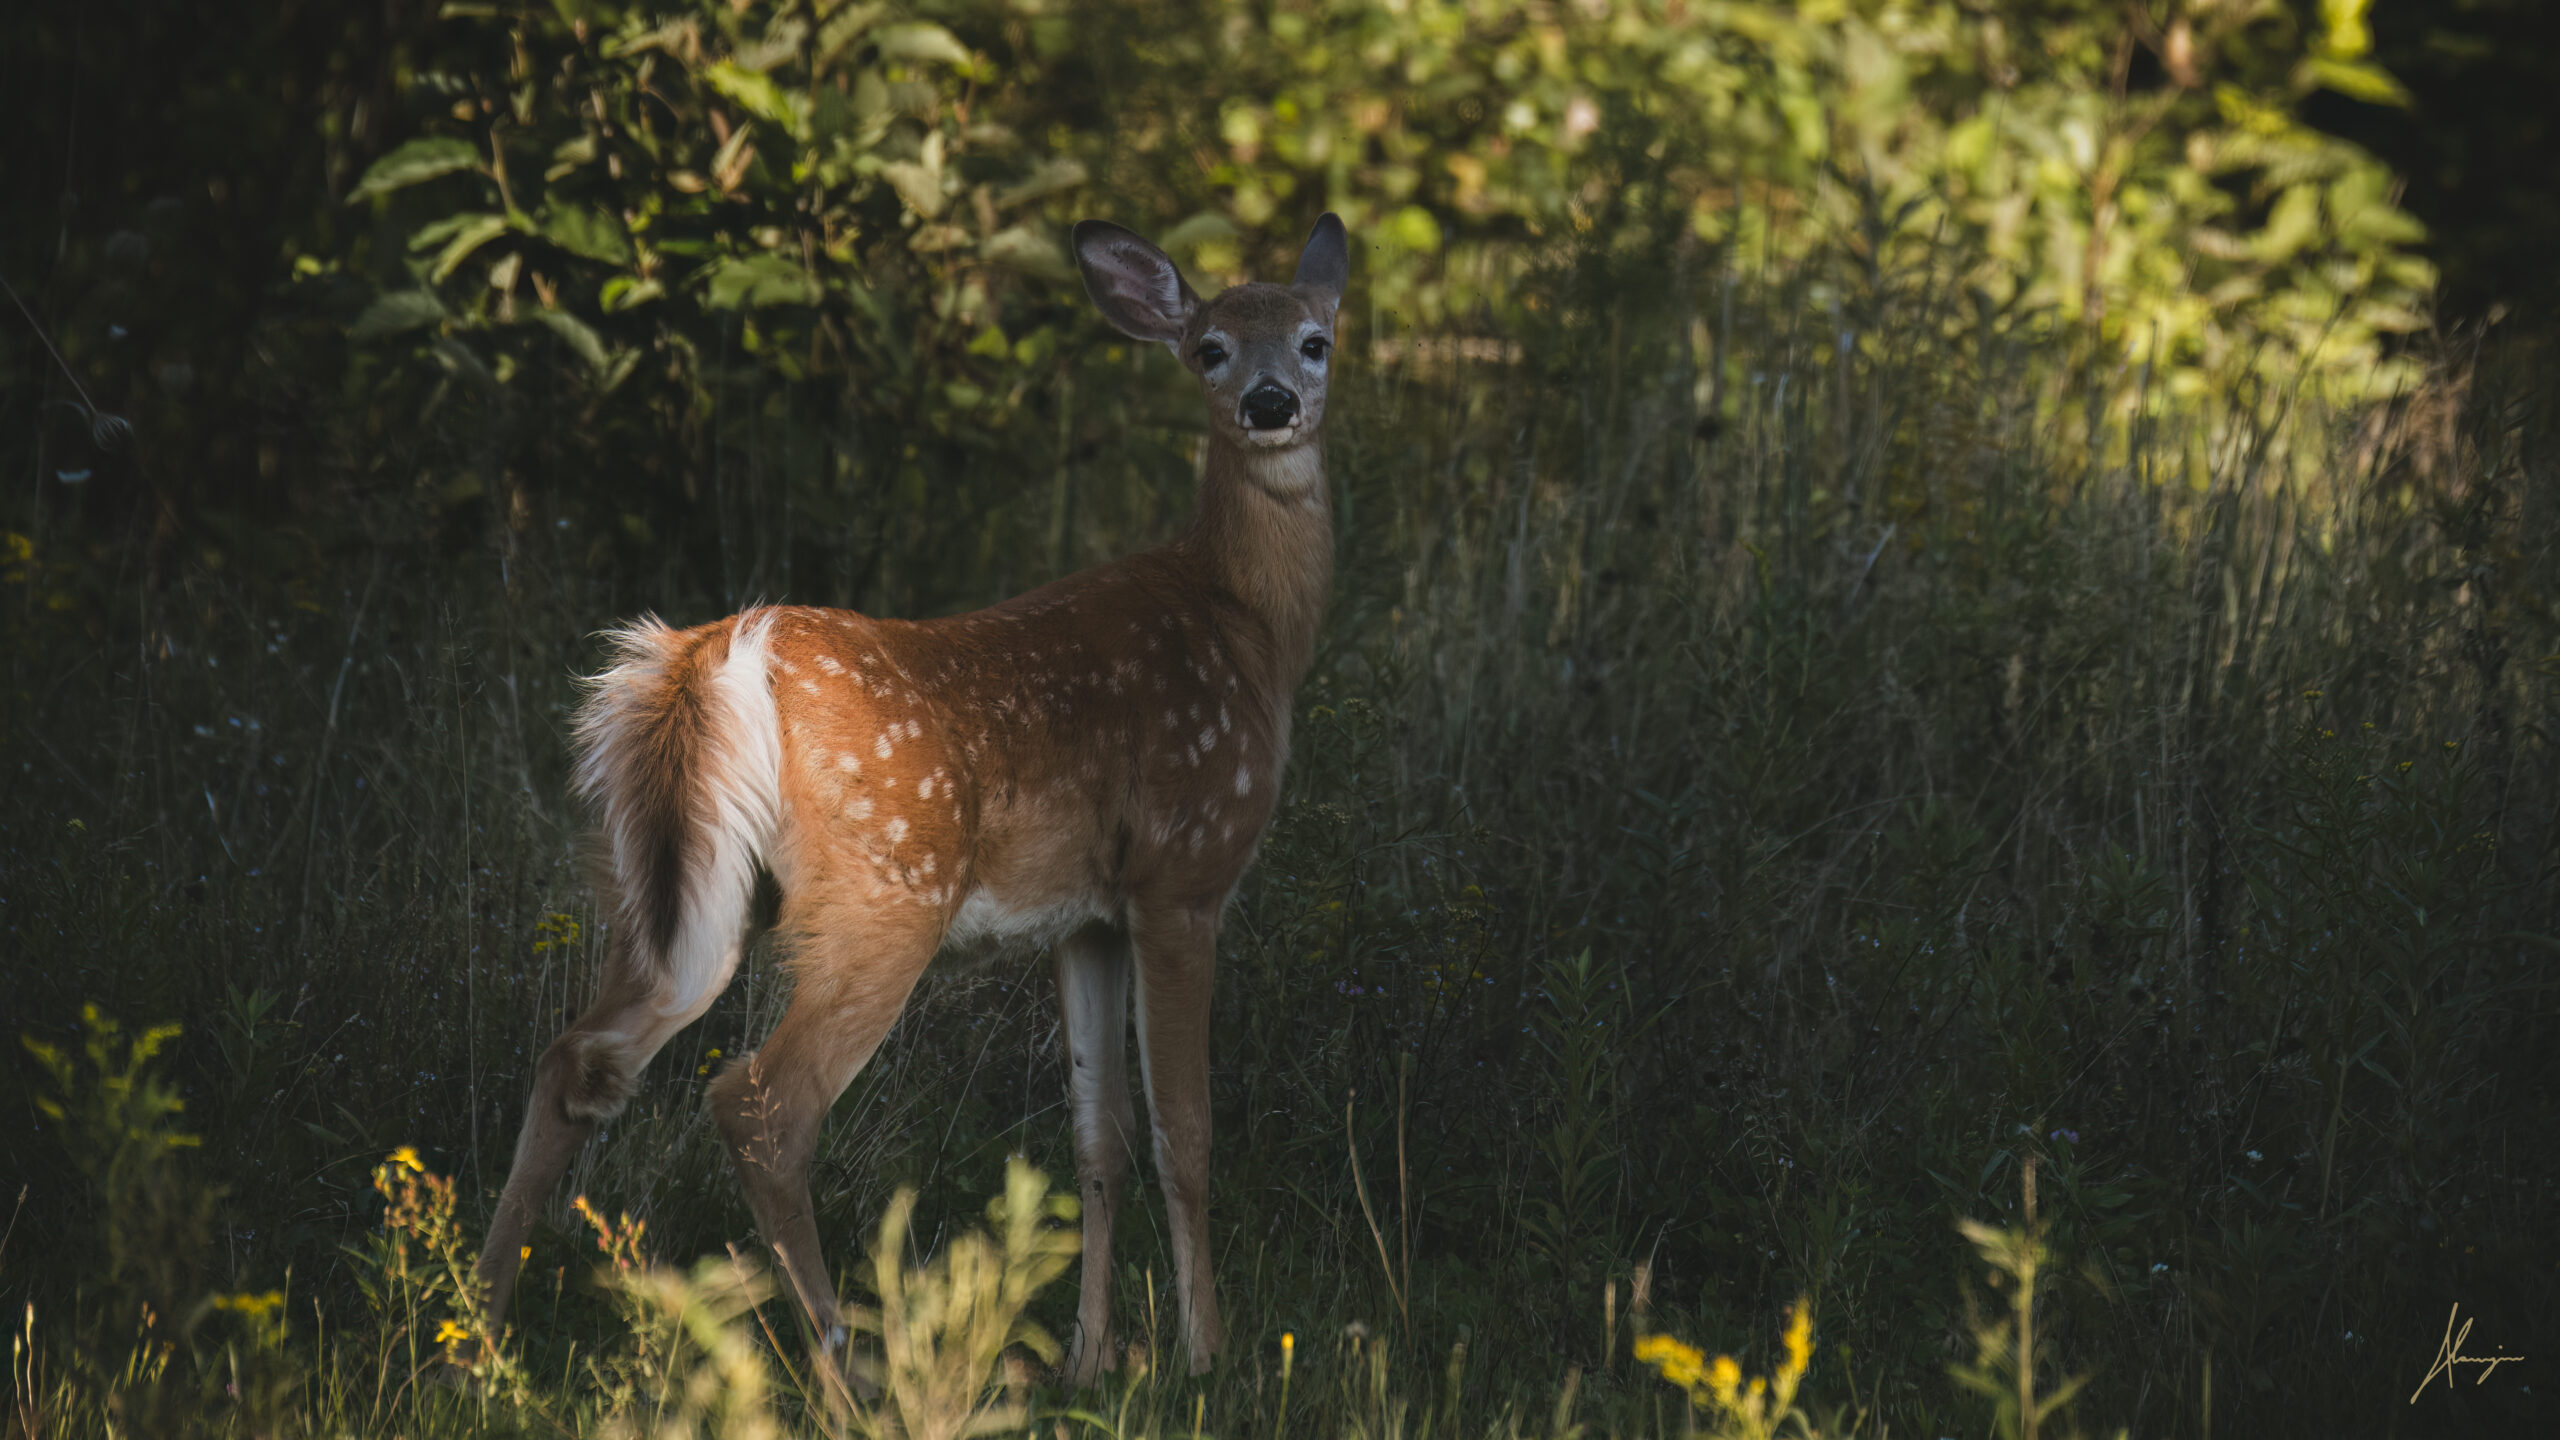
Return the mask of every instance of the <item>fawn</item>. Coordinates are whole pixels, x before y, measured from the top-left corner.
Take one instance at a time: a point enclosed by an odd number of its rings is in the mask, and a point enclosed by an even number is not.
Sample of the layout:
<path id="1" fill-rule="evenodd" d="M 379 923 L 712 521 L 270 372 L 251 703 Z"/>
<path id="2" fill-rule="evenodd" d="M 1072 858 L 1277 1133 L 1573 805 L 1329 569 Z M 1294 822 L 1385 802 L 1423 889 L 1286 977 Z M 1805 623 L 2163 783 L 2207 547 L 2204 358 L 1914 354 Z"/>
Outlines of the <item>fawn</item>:
<path id="1" fill-rule="evenodd" d="M 478 1273 L 500 1322 L 533 1218 L 580 1146 L 627 1102 L 642 1068 L 673 1034 L 705 1013 L 739 965 L 759 868 L 777 881 L 794 992 L 760 1052 L 731 1061 L 710 1086 L 711 1108 L 758 1226 L 829 1352 L 844 1338 L 807 1181 L 824 1114 L 872 1055 L 935 954 L 954 947 L 1052 947 L 1067 1055 L 1084 1238 L 1078 1322 L 1065 1373 L 1080 1386 L 1114 1364 L 1109 1301 L 1114 1210 L 1136 1141 L 1124 1046 L 1131 989 L 1190 1366 L 1204 1371 L 1223 1340 L 1208 1250 L 1210 1001 L 1219 921 L 1271 817 L 1289 747 L 1293 695 L 1308 665 L 1330 584 L 1333 541 L 1322 438 L 1330 349 L 1348 266 L 1345 228 L 1329 213 L 1315 224 L 1291 284 L 1244 283 L 1202 302 L 1163 251 L 1117 225 L 1079 223 L 1073 244 L 1091 299 L 1129 337 L 1168 345 L 1199 381 L 1210 415 L 1207 461 L 1192 521 L 1173 541 L 963 616 L 912 622 L 809 607 L 764 607 L 682 632 L 648 618 L 611 633 L 612 656 L 577 716 L 577 786 L 599 817 L 611 926 L 596 1002 L 546 1048 Z"/>

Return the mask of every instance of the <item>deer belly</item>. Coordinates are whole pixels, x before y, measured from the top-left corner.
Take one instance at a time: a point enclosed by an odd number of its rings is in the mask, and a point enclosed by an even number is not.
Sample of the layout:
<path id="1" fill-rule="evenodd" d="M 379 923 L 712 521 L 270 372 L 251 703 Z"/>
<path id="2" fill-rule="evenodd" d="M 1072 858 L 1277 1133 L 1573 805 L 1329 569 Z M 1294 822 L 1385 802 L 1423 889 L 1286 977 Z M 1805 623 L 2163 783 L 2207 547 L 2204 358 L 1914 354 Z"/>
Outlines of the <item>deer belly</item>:
<path id="1" fill-rule="evenodd" d="M 1091 921 L 1104 918 L 1103 907 L 1087 896 L 1030 904 L 1015 904 L 982 887 L 971 892 L 963 901 L 946 931 L 939 956 L 940 962 L 970 967 L 1010 956 L 1026 955 L 1060 940 Z"/>

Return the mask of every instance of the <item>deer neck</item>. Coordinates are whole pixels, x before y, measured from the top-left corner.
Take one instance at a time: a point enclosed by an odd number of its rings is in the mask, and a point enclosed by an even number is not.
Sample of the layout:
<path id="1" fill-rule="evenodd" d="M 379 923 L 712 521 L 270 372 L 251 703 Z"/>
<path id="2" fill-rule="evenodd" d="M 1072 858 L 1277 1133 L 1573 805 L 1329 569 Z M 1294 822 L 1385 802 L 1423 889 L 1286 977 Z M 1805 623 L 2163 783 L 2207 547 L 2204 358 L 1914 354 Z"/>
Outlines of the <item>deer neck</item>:
<path id="1" fill-rule="evenodd" d="M 1267 636 L 1266 680 L 1283 704 L 1305 673 L 1330 587 L 1333 549 L 1328 488 L 1321 438 L 1285 451 L 1256 451 L 1213 433 L 1194 517 L 1180 544 L 1215 588 L 1231 595 Z"/>

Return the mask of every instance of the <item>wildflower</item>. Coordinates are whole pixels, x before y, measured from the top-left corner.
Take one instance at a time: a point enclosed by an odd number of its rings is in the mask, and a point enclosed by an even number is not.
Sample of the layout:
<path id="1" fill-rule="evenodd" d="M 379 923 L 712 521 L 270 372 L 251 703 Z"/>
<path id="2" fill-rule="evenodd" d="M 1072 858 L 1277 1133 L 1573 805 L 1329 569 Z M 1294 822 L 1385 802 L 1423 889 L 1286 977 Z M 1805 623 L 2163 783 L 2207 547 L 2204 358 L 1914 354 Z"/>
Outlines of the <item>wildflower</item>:
<path id="1" fill-rule="evenodd" d="M 2461 742 L 2454 740 L 2448 740 L 2443 743 L 2443 749 L 2450 753 L 2458 750 Z"/>
<path id="2" fill-rule="evenodd" d="M 446 1345 L 469 1338 L 469 1331 L 459 1323 L 449 1318 L 440 1322 L 434 1339 L 437 1344 Z"/>
<path id="3" fill-rule="evenodd" d="M 2316 688 L 2302 690 L 2302 698 L 2308 701 L 2316 701 L 2322 698 L 2324 692 Z"/>
<path id="4" fill-rule="evenodd" d="M 257 1294 L 243 1293 L 215 1297 L 213 1304 L 216 1309 L 237 1313 L 253 1320 L 283 1306 L 284 1294 L 277 1289 Z"/>
<path id="5" fill-rule="evenodd" d="M 1735 1405 L 1741 1374 L 1739 1364 L 1730 1355 L 1718 1355 L 1708 1376 L 1709 1388 L 1719 1403 L 1730 1409 Z"/>
<path id="6" fill-rule="evenodd" d="M 1681 1388 L 1695 1390 L 1705 1375 L 1706 1360 L 1702 1350 L 1686 1344 L 1667 1334 L 1656 1334 L 1639 1339 L 1634 1348 L 1634 1357 L 1640 1362 L 1653 1366 L 1664 1380 Z M 1730 1357 L 1718 1357 L 1719 1374 L 1723 1366 L 1732 1365 Z"/>
<path id="7" fill-rule="evenodd" d="M 386 1163 L 406 1169 L 414 1173 L 423 1173 L 424 1167 L 417 1152 L 413 1146 L 404 1145 L 394 1150 L 388 1157 Z"/>
<path id="8" fill-rule="evenodd" d="M 1793 1308 L 1784 1341 L 1788 1356 L 1784 1379 L 1790 1382 L 1802 1376 L 1809 1367 L 1812 1350 L 1810 1307 L 1800 1304 Z"/>

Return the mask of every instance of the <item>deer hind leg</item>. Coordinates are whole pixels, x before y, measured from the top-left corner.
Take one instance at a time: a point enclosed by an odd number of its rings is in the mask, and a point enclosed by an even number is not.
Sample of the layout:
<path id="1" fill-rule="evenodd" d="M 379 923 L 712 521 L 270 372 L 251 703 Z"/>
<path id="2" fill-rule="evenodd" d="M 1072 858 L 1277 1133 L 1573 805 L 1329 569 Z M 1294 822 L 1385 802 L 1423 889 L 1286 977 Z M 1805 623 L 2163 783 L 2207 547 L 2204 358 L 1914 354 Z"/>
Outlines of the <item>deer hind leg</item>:
<path id="1" fill-rule="evenodd" d="M 1136 1137 L 1126 1060 L 1130 962 L 1128 935 L 1098 922 L 1076 932 L 1056 947 L 1056 978 L 1068 1066 L 1083 1232 L 1077 1328 L 1063 1370 L 1070 1384 L 1090 1387 L 1102 1371 L 1116 1367 L 1111 1320 L 1111 1277 L 1114 1217 Z"/>
<path id="2" fill-rule="evenodd" d="M 527 1236 L 542 1205 L 584 1143 L 627 1102 L 645 1066 L 672 1036 L 707 1012 L 733 973 L 743 946 L 743 939 L 696 998 L 679 1008 L 668 1008 L 678 995 L 674 978 L 638 965 L 618 946 L 607 954 L 597 1000 L 551 1043 L 537 1063 L 533 1089 L 510 1170 L 475 1270 L 489 1300 L 493 1330 L 504 1320 Z"/>
<path id="3" fill-rule="evenodd" d="M 1210 1128 L 1208 1035 L 1218 907 L 1143 907 L 1132 917 L 1138 984 L 1138 1030 L 1153 1125 L 1154 1154 L 1167 1209 L 1178 1291 L 1192 1373 L 1204 1373 L 1225 1339 L 1216 1299 L 1207 1227 Z"/>
<path id="4" fill-rule="evenodd" d="M 794 992 L 788 1008 L 760 1051 L 731 1063 L 710 1087 L 711 1107 L 761 1235 L 778 1254 L 793 1290 L 813 1324 L 822 1351 L 833 1351 L 843 1338 L 835 1288 L 822 1253 L 808 1176 L 827 1110 L 877 1050 L 941 941 L 941 912 L 924 905 L 853 904 L 786 896 L 780 929 L 794 938 Z"/>

